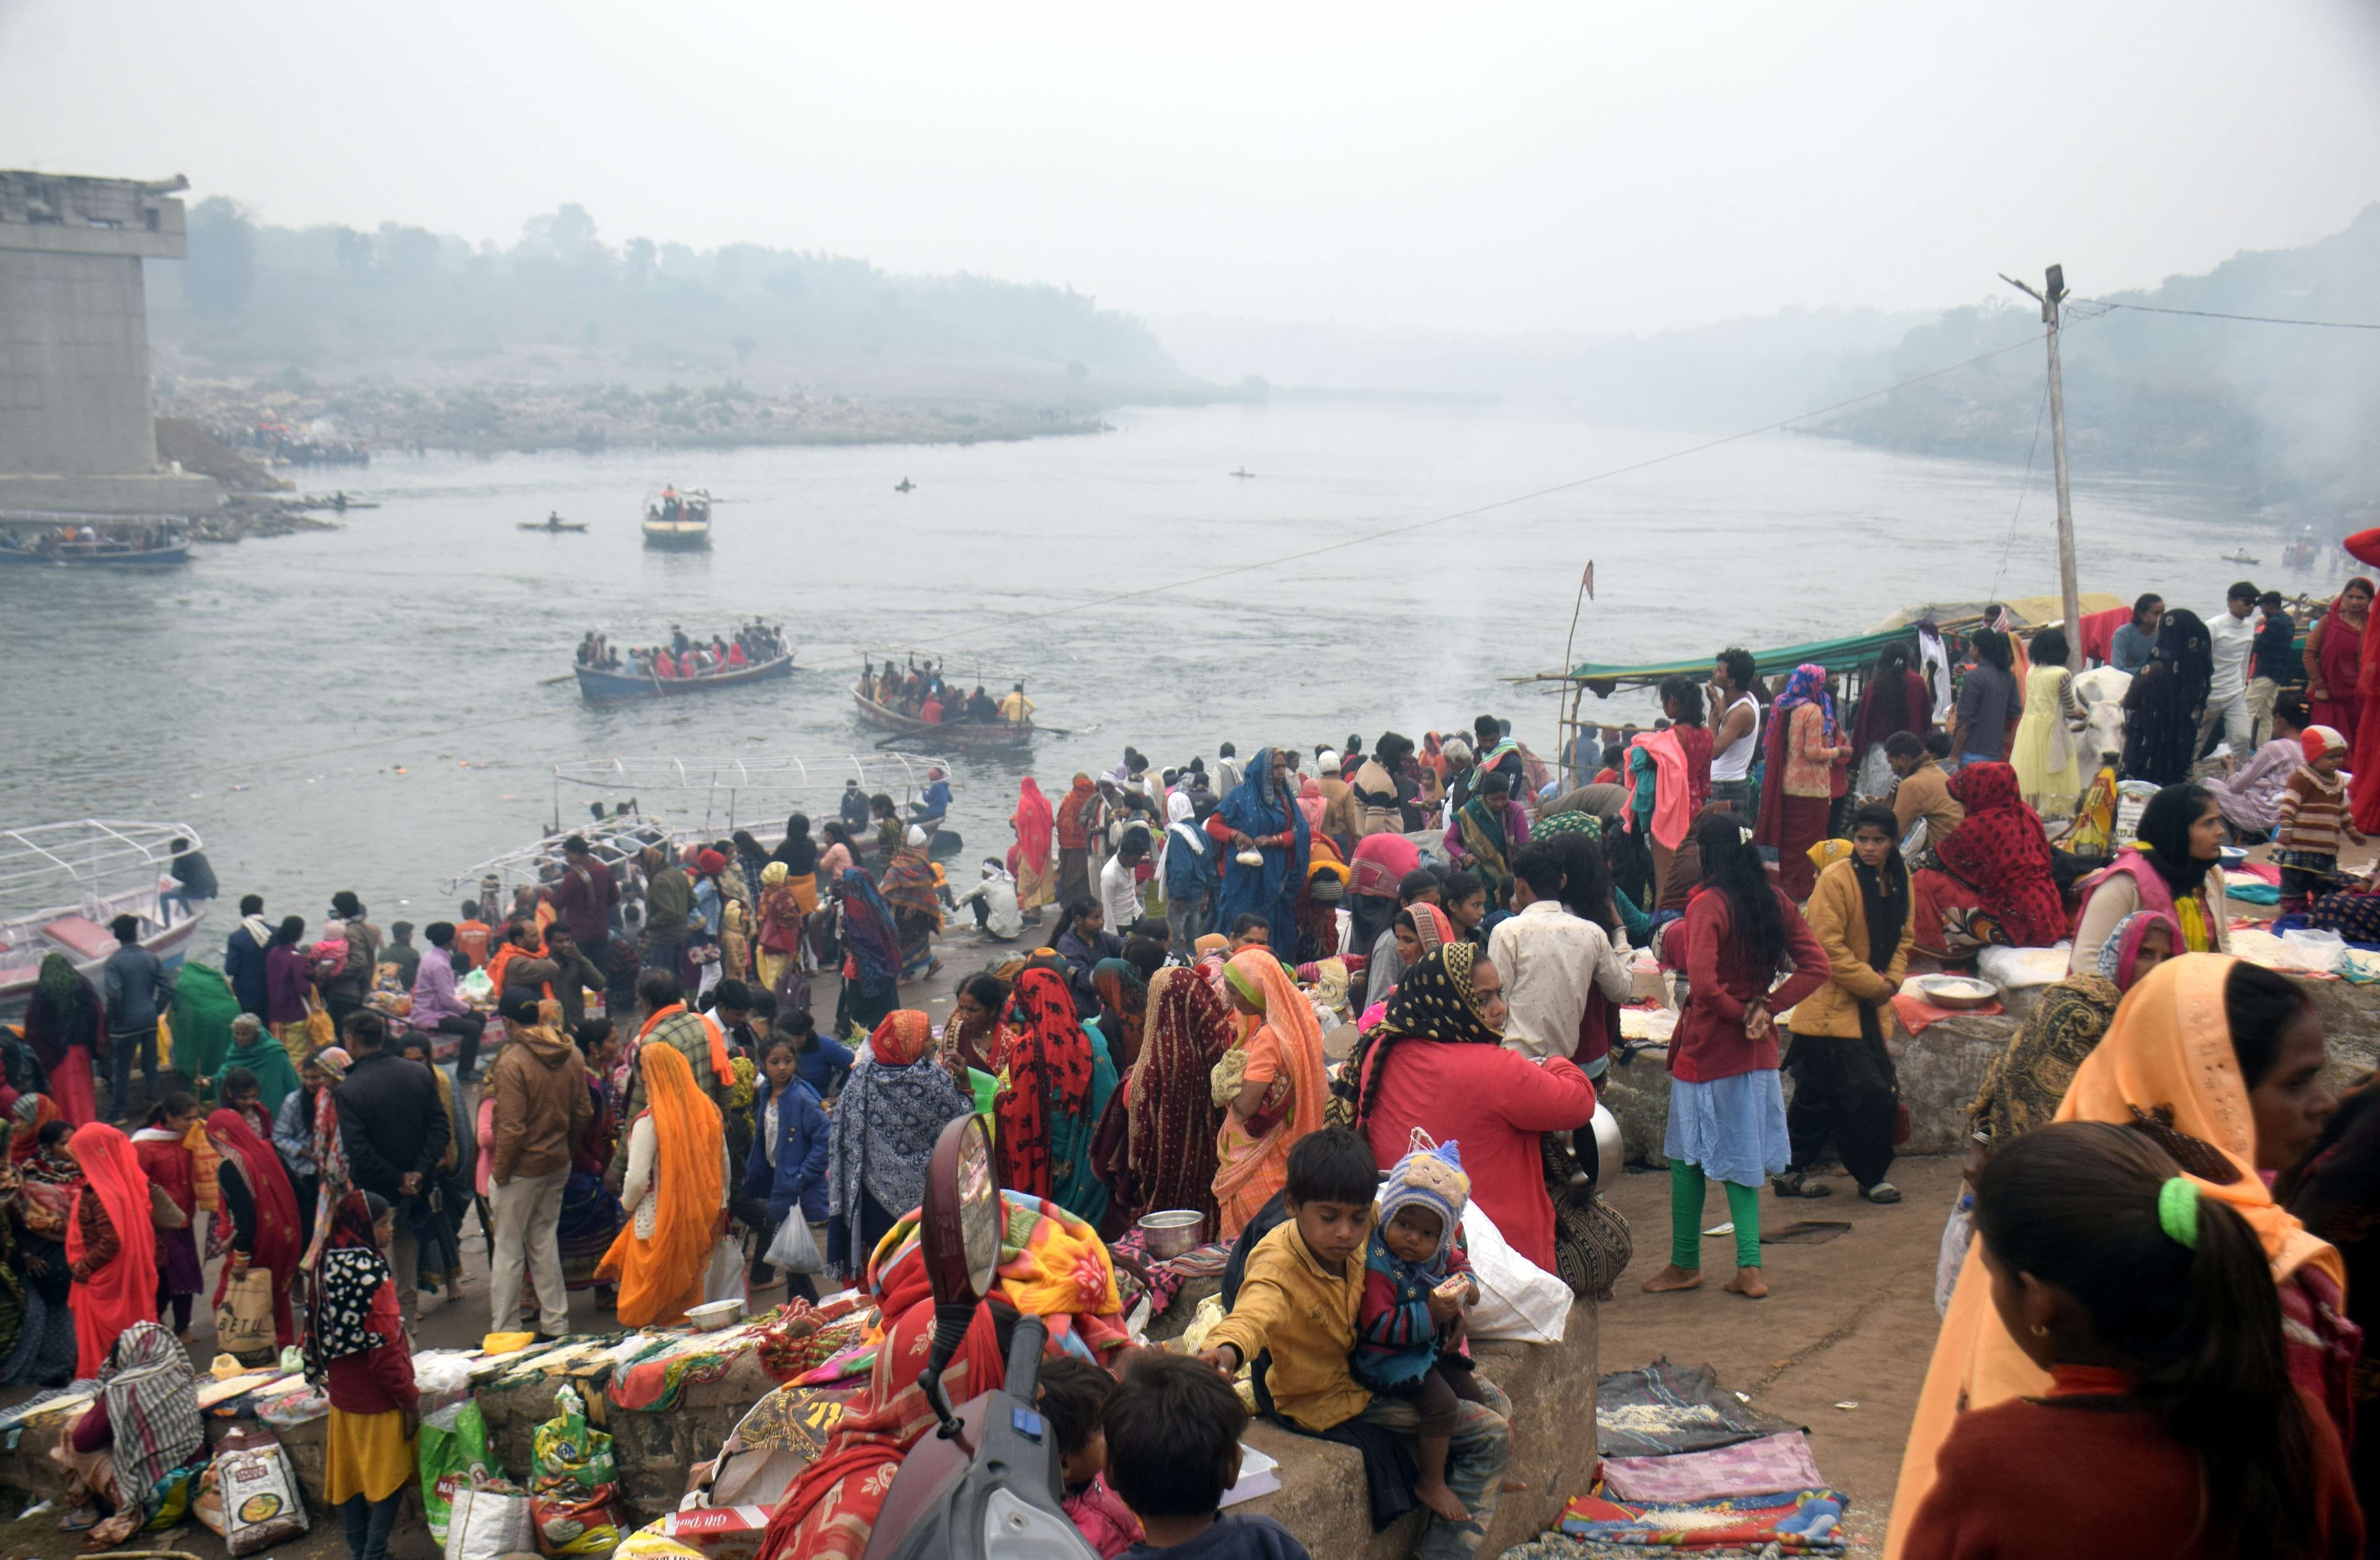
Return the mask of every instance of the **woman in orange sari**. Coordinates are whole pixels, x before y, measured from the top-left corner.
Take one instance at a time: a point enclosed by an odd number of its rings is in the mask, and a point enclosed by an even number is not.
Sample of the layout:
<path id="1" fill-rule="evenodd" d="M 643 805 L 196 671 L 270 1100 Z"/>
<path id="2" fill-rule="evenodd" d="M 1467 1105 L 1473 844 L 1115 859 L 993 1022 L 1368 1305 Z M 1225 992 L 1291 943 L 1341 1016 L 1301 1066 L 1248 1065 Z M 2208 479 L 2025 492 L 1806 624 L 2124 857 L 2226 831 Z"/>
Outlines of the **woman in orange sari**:
<path id="1" fill-rule="evenodd" d="M 632 1124 L 621 1200 L 627 1220 L 596 1272 L 598 1280 L 619 1284 L 615 1313 L 625 1327 L 676 1324 L 701 1300 L 704 1272 L 722 1227 L 729 1182 L 723 1126 L 718 1108 L 697 1084 L 690 1065 L 674 1046 L 651 1045 L 639 1052 L 648 1106 Z"/>
<path id="2" fill-rule="evenodd" d="M 291 1310 L 291 1287 L 309 1234 L 300 1223 L 295 1189 L 275 1151 L 257 1133 L 248 1118 L 236 1109 L 219 1108 L 205 1122 L 205 1135 L 221 1156 L 215 1180 L 231 1233 L 230 1249 L 218 1281 L 214 1305 L 223 1305 L 234 1271 L 261 1269 L 270 1274 L 278 1347 L 298 1342 Z"/>
<path id="3" fill-rule="evenodd" d="M 76 1129 L 68 1145 L 86 1179 L 67 1233 L 66 1250 L 72 1280 L 70 1307 L 75 1318 L 78 1379 L 97 1378 L 116 1337 L 139 1321 L 156 1322 L 157 1275 L 150 1184 L 127 1137 L 114 1126 L 94 1122 Z"/>
<path id="4" fill-rule="evenodd" d="M 1218 1139 L 1219 1166 L 1213 1187 L 1220 1213 L 1220 1240 L 1231 1243 L 1285 1184 L 1287 1157 L 1295 1142 L 1322 1125 L 1327 1096 L 1321 1031 L 1312 1009 L 1281 962 L 1266 948 L 1244 949 L 1224 967 L 1225 979 L 1234 1011 L 1263 1019 L 1242 1047 L 1227 1054 L 1217 1069 L 1216 1094 L 1229 1104 Z M 1225 1093 L 1238 1058 L 1236 1091 Z"/>
<path id="5" fill-rule="evenodd" d="M 1027 923 L 1038 923 L 1040 908 L 1056 900 L 1055 864 L 1052 856 L 1055 814 L 1032 775 L 1022 779 L 1018 802 L 1011 820 L 1017 842 L 1011 870 L 1017 885 L 1018 907 Z"/>
<path id="6" fill-rule="evenodd" d="M 2338 1253 L 2273 1200 L 2259 1170 L 2290 1164 L 2310 1146 L 2335 1105 L 2318 1079 L 2325 1059 L 2320 1021 L 2301 992 L 2285 980 L 2224 955 L 2186 954 L 2158 965 L 2128 993 L 2105 1037 L 2079 1067 L 2055 1119 L 2135 1126 L 2173 1157 L 2199 1186 L 2200 1195 L 2223 1201 L 2248 1223 L 2264 1243 L 2279 1294 L 2291 1380 L 2327 1404 L 2345 1435 L 2353 1346 L 2343 1314 L 2344 1265 Z M 1904 1456 L 1886 1551 L 1888 1560 L 1900 1555 L 1908 1528 L 1936 1480 L 1936 1458 L 1959 1413 L 2049 1391 L 2049 1381 L 2007 1333 L 1991 1300 L 1991 1274 L 1983 1261 L 1964 1263 L 1928 1369 Z"/>

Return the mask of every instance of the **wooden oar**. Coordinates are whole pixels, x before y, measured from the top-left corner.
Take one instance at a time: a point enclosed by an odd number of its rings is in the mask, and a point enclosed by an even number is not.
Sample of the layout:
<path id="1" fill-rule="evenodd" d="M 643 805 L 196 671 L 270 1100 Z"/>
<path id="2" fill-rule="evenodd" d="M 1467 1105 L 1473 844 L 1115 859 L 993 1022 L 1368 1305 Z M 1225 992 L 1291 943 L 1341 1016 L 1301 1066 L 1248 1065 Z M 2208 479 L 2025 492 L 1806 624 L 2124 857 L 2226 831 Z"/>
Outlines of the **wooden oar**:
<path id="1" fill-rule="evenodd" d="M 538 680 L 537 687 L 552 686 L 576 680 L 576 674 L 572 673 L 545 677 Z"/>

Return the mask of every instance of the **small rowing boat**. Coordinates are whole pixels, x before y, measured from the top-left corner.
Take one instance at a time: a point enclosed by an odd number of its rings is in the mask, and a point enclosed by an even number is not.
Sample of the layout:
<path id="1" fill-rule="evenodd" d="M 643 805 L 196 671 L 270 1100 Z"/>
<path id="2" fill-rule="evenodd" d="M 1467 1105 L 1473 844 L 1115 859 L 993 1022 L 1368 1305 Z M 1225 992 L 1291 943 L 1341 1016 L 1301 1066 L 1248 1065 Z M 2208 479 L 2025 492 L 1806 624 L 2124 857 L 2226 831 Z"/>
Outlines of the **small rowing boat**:
<path id="1" fill-rule="evenodd" d="M 637 676 L 623 669 L 599 668 L 581 665 L 574 669 L 583 699 L 590 702 L 649 697 L 671 697 L 716 691 L 724 688 L 762 681 L 790 678 L 795 664 L 790 653 L 745 667 L 686 676 Z"/>
<path id="2" fill-rule="evenodd" d="M 557 512 L 551 513 L 545 522 L 517 522 L 517 529 L 526 531 L 540 531 L 555 533 L 567 532 L 585 532 L 589 528 L 588 522 L 571 522 L 561 519 Z"/>
<path id="3" fill-rule="evenodd" d="M 674 488 L 666 488 L 647 499 L 642 531 L 645 546 L 665 550 L 708 550 L 710 545 L 710 495 L 703 490 L 689 490 L 682 494 Z"/>

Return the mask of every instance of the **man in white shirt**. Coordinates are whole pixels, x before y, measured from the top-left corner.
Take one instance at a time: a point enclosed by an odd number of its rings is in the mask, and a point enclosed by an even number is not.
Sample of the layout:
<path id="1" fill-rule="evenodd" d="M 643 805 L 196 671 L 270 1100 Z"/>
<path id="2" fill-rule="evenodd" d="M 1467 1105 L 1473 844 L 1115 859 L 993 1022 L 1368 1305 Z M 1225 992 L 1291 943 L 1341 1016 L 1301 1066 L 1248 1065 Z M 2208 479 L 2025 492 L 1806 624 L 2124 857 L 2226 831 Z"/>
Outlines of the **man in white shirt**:
<path id="1" fill-rule="evenodd" d="M 1614 946 L 1600 926 L 1569 913 L 1557 898 L 1565 876 L 1560 852 L 1548 842 L 1525 847 L 1512 861 L 1512 898 L 1515 913 L 1493 929 L 1487 950 L 1507 993 L 1506 1047 L 1534 1058 L 1574 1056 L 1590 989 L 1600 989 L 1609 1000 L 1624 1004 L 1633 988 L 1625 950 Z"/>
<path id="2" fill-rule="evenodd" d="M 1130 934 L 1130 928 L 1146 915 L 1135 871 L 1149 856 L 1152 842 L 1147 829 L 1135 824 L 1125 832 L 1115 855 L 1108 859 L 1099 874 L 1099 894 L 1107 927 L 1121 937 Z"/>
<path id="3" fill-rule="evenodd" d="M 978 931 L 996 942 L 1011 942 L 1020 934 L 1023 924 L 1017 898 L 1015 881 L 999 859 L 986 858 L 981 864 L 982 880 L 954 899 L 954 906 L 972 906 Z"/>
<path id="4" fill-rule="evenodd" d="M 2214 616 L 2208 625 L 2212 647 L 2213 674 L 2195 751 L 2203 751 L 2218 718 L 2223 723 L 2226 737 L 2235 757 L 2243 760 L 2249 754 L 2252 722 L 2247 698 L 2248 669 L 2255 637 L 2254 615 L 2259 592 L 2255 584 L 2244 580 L 2233 584 L 2228 591 L 2227 612 Z"/>
<path id="5" fill-rule="evenodd" d="M 1244 778 L 1243 766 L 1235 755 L 1234 744 L 1227 741 L 1220 745 L 1212 787 L 1215 799 L 1219 803 L 1242 783 Z"/>

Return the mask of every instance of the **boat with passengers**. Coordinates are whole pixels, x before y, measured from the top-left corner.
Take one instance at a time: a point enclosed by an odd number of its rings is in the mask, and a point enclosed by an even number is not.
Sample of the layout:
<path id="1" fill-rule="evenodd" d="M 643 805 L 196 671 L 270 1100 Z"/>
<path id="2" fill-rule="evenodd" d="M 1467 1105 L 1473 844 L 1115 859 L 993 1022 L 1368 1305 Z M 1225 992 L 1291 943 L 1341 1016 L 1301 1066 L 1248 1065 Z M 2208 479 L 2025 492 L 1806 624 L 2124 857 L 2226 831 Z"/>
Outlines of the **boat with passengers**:
<path id="1" fill-rule="evenodd" d="M 677 490 L 673 485 L 647 496 L 641 531 L 647 547 L 666 550 L 709 550 L 710 543 L 712 497 L 705 490 Z"/>
<path id="2" fill-rule="evenodd" d="M 178 969 L 197 924 L 197 915 L 170 896 L 176 840 L 193 852 L 201 848 L 196 830 L 183 823 L 88 819 L 0 830 L 0 1013 L 20 1012 L 33 989 L 44 957 L 60 953 L 97 985 L 104 962 L 120 945 L 110 926 L 116 916 L 130 914 L 139 924 L 138 941 L 171 969 Z"/>

